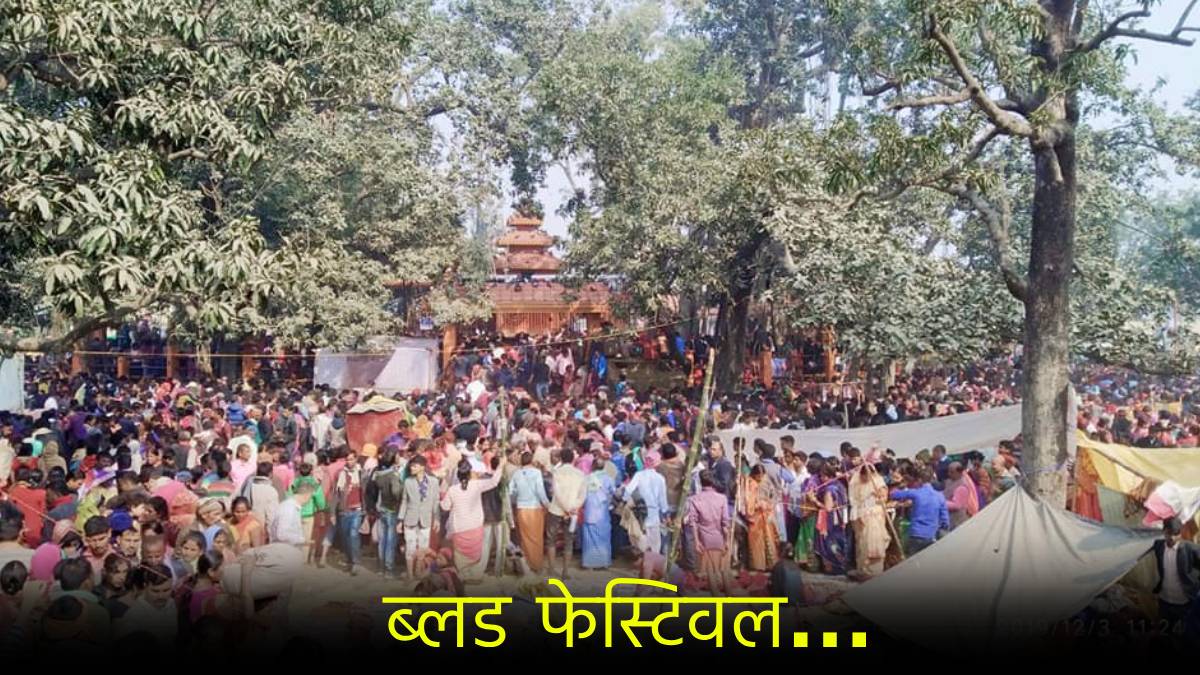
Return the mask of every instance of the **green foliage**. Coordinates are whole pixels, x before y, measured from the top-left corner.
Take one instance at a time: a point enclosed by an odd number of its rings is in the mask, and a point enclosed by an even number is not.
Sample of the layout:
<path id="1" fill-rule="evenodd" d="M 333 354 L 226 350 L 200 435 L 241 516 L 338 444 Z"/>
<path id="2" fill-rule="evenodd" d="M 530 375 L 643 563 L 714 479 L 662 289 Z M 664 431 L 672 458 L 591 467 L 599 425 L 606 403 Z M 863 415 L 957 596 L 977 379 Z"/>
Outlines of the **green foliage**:
<path id="1" fill-rule="evenodd" d="M 295 253 L 264 237 L 255 218 L 231 205 L 239 186 L 263 159 L 275 135 L 298 111 L 378 94 L 359 78 L 398 56 L 406 45 L 406 28 L 392 17 L 393 4 L 375 1 L 240 0 L 196 2 L 179 0 L 1 0 L 0 5 L 0 68 L 6 85 L 0 93 L 0 228 L 12 265 L 23 277 L 40 280 L 36 287 L 6 285 L 6 305 L 49 311 L 75 328 L 66 339 L 99 323 L 142 311 L 176 308 L 178 320 L 201 332 L 235 325 L 238 316 L 264 308 L 303 266 Z M 5 317 L 5 323 L 19 334 L 33 330 L 30 314 Z M 43 344 L 29 340 L 8 347 Z"/>

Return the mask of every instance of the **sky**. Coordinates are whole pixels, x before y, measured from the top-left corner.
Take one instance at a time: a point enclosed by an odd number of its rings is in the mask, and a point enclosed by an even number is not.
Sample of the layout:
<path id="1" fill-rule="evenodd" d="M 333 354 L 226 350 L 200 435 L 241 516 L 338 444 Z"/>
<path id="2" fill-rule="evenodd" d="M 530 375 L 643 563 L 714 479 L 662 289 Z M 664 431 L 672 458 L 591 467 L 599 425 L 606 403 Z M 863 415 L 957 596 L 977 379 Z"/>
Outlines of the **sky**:
<path id="1" fill-rule="evenodd" d="M 1197 44 L 1191 47 L 1139 40 L 1129 40 L 1137 55 L 1137 62 L 1130 62 L 1128 84 L 1146 90 L 1153 88 L 1160 77 L 1166 82 L 1160 93 L 1160 101 L 1175 111 L 1181 111 L 1188 98 L 1200 92 L 1200 38 Z M 571 189 L 562 168 L 554 167 L 548 173 L 546 182 L 536 195 L 545 208 L 545 229 L 553 235 L 567 239 L 568 222 L 557 212 L 570 197 Z M 1165 0 L 1150 19 L 1139 25 L 1141 29 L 1158 32 L 1170 32 L 1188 0 Z M 1164 191 L 1173 192 L 1200 188 L 1200 181 L 1193 177 L 1178 176 L 1170 172 L 1162 187 Z M 1200 24 L 1200 16 L 1194 16 L 1190 24 Z M 576 180 L 581 186 L 587 184 L 586 178 L 581 177 Z"/>

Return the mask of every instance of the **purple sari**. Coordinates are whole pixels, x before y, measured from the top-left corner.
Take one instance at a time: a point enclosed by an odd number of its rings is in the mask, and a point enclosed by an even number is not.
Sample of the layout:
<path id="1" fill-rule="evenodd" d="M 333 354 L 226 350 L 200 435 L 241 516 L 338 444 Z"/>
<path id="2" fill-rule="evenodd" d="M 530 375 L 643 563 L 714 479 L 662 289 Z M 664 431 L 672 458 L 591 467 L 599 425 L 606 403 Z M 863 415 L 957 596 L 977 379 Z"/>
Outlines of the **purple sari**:
<path id="1" fill-rule="evenodd" d="M 835 508 L 832 512 L 818 514 L 818 522 L 815 540 L 815 551 L 822 562 L 825 573 L 843 576 L 851 565 L 851 553 L 846 530 L 849 520 L 849 500 L 845 486 L 839 481 L 835 480 L 821 488 L 817 494 L 818 503 L 824 504 L 826 495 L 830 496 Z M 820 522 L 824 520 L 824 528 Z"/>

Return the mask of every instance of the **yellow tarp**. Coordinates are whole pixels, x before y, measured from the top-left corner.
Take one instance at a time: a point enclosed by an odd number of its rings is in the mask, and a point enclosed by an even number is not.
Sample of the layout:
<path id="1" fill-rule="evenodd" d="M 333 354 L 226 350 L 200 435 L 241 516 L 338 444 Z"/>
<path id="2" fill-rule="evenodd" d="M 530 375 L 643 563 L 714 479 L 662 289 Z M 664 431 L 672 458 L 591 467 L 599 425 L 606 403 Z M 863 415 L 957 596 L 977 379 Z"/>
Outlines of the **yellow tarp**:
<path id="1" fill-rule="evenodd" d="M 1143 478 L 1149 478 L 1160 482 L 1172 480 L 1182 486 L 1190 488 L 1200 486 L 1200 448 L 1139 448 L 1090 440 L 1083 432 L 1077 432 L 1078 448 L 1090 451 L 1093 462 L 1103 484 L 1112 489 L 1127 493 L 1131 492 Z"/>

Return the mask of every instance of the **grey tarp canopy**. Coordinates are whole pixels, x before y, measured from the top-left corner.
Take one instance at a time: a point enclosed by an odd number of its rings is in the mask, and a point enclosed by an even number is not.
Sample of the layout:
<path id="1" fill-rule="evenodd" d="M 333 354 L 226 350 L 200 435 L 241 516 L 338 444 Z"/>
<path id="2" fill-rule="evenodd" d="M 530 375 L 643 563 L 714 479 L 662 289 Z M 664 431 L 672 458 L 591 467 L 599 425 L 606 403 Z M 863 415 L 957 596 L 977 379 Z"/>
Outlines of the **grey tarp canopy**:
<path id="1" fill-rule="evenodd" d="M 1054 623 L 1072 617 L 1132 568 L 1149 549 L 1157 534 L 1153 531 L 1118 528 L 1089 521 L 1035 499 L 1019 488 L 1010 490 L 938 542 L 877 577 L 847 592 L 842 598 L 852 608 L 890 634 L 925 647 L 945 649 L 966 648 L 974 650 L 997 648 L 1025 638 L 1041 635 Z"/>
<path id="2" fill-rule="evenodd" d="M 900 423 L 851 429 L 832 428 L 828 427 L 808 430 L 764 429 L 738 429 L 717 431 L 716 435 L 731 452 L 734 438 L 744 439 L 748 462 L 752 464 L 758 460 L 753 448 L 754 441 L 760 439 L 775 446 L 778 452 L 780 440 L 785 437 L 793 437 L 796 449 L 807 453 L 818 452 L 825 456 L 837 455 L 841 443 L 846 441 L 866 452 L 877 440 L 881 448 L 892 448 L 897 458 L 912 458 L 922 449 L 938 444 L 944 445 L 950 454 L 984 448 L 994 448 L 1001 440 L 1011 440 L 1021 433 L 1021 405 L 1011 405 L 974 412 Z"/>

